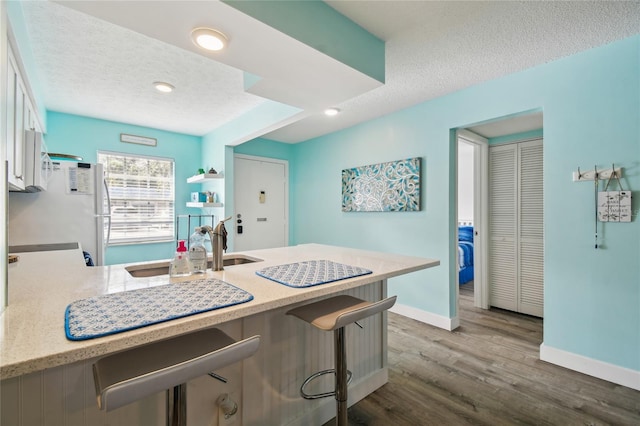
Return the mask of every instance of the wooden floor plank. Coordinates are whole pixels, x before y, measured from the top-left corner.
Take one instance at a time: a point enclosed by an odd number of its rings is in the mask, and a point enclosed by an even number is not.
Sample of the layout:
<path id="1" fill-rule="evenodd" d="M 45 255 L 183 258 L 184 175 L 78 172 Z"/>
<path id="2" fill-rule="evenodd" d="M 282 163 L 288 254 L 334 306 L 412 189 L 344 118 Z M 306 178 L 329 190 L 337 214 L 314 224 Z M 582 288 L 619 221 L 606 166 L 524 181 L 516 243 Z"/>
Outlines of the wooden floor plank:
<path id="1" fill-rule="evenodd" d="M 480 425 L 640 425 L 640 392 L 544 362 L 539 359 L 539 347 L 542 342 L 542 319 L 498 309 L 482 310 L 473 306 L 473 282 L 460 288 L 460 327 L 453 333 L 389 312 L 389 383 L 349 409 L 349 425 L 356 426 Z M 324 426 L 334 424 L 333 419 Z"/>

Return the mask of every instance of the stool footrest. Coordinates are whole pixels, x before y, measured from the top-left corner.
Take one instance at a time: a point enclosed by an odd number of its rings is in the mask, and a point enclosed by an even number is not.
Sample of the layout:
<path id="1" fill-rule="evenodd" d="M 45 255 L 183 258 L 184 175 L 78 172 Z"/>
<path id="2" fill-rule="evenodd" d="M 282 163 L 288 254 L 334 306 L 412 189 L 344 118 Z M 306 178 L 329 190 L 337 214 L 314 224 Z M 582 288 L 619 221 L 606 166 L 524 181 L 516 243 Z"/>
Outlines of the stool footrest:
<path id="1" fill-rule="evenodd" d="M 313 374 L 306 379 L 303 383 L 300 389 L 300 395 L 305 399 L 310 399 L 308 400 L 324 398 L 335 395 L 335 391 L 313 394 L 307 394 L 304 389 L 306 385 L 315 379 L 327 374 L 334 374 L 335 377 L 336 369 L 326 369 Z M 347 384 L 351 383 L 352 377 L 352 372 L 347 369 Z"/>

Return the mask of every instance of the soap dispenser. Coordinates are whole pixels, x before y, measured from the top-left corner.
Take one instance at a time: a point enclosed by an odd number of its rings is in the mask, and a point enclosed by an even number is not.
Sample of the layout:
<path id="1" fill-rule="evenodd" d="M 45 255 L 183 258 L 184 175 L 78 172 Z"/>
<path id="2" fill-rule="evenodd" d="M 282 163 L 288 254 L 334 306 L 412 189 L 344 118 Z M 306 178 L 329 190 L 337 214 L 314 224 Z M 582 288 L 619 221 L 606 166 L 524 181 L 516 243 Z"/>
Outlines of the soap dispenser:
<path id="1" fill-rule="evenodd" d="M 193 267 L 188 255 L 188 252 L 184 240 L 179 240 L 178 245 L 174 258 L 170 264 L 170 276 L 175 277 L 190 276 L 193 271 Z"/>
<path id="2" fill-rule="evenodd" d="M 205 244 L 205 237 L 208 232 L 200 227 L 196 227 L 194 232 L 189 239 L 189 258 L 192 262 L 193 274 L 199 274 L 206 273 L 207 267 L 207 252 Z"/>

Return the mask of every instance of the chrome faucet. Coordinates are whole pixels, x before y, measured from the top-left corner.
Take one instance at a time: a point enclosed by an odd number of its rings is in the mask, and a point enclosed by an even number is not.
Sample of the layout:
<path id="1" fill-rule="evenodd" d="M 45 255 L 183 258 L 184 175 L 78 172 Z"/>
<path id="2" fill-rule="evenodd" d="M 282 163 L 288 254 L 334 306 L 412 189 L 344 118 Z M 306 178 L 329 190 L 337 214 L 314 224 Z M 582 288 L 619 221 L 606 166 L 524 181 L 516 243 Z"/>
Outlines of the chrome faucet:
<path id="1" fill-rule="evenodd" d="M 223 251 L 226 251 L 227 247 L 227 232 L 224 225 L 224 222 L 231 219 L 231 216 L 219 221 L 219 222 L 214 229 L 207 225 L 200 228 L 207 232 L 208 232 L 212 246 L 212 255 L 213 259 L 212 266 L 212 271 L 218 271 L 223 270 Z"/>

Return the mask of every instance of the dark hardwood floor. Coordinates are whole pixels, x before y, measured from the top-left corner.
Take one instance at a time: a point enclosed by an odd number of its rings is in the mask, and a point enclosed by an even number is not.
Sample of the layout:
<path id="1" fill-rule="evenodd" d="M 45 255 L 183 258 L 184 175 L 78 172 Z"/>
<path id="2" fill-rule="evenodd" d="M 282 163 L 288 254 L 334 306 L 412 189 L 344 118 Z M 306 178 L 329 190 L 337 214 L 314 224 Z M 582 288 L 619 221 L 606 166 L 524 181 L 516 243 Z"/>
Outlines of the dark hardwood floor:
<path id="1" fill-rule="evenodd" d="M 460 328 L 450 332 L 389 312 L 389 383 L 349 409 L 350 426 L 361 425 L 374 426 L 461 425 L 640 425 L 640 392 L 566 369 L 539 360 L 539 346 L 542 341 L 542 319 L 496 309 L 484 310 L 473 307 L 473 290 L 464 285 L 460 293 Z M 333 420 L 325 425 L 335 424 Z"/>

